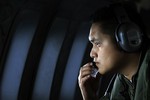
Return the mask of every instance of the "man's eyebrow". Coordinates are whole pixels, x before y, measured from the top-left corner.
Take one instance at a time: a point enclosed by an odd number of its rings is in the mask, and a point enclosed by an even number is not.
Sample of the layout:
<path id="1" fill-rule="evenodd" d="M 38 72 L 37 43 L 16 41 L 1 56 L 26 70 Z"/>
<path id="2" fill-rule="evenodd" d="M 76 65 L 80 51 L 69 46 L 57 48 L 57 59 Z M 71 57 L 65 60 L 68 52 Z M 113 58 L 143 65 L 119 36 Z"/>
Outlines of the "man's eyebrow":
<path id="1" fill-rule="evenodd" d="M 100 40 L 98 39 L 93 38 L 88 40 L 93 43 L 94 43 Z"/>
<path id="2" fill-rule="evenodd" d="M 93 39 L 89 40 L 90 42 L 94 43 L 94 41 L 96 40 Z"/>

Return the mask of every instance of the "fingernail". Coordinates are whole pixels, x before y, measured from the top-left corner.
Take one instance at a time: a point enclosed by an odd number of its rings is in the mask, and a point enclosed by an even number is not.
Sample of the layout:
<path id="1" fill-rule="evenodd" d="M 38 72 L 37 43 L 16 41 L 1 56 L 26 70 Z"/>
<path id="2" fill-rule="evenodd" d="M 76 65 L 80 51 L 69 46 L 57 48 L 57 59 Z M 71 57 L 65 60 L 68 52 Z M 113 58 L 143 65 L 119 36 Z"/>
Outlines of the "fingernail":
<path id="1" fill-rule="evenodd" d="M 91 61 L 90 66 L 93 66 L 93 63 Z"/>

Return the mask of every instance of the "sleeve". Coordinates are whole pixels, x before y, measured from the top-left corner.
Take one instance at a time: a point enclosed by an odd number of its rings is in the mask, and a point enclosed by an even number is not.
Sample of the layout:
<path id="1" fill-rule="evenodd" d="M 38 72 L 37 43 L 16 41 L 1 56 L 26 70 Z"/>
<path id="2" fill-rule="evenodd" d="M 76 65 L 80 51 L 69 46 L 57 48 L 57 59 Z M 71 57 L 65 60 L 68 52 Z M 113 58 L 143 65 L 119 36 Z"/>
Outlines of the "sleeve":
<path id="1" fill-rule="evenodd" d="M 150 53 L 148 52 L 143 62 L 139 71 L 137 82 L 135 96 L 134 100 L 150 100 Z"/>
<path id="2" fill-rule="evenodd" d="M 150 100 L 150 60 L 148 63 L 148 66 L 146 70 L 146 88 L 147 86 L 146 90 L 147 88 L 146 92 L 147 96 L 146 94 L 147 100 Z"/>
<path id="3" fill-rule="evenodd" d="M 106 96 L 101 97 L 99 100 L 110 100 L 110 95 L 106 95 Z"/>

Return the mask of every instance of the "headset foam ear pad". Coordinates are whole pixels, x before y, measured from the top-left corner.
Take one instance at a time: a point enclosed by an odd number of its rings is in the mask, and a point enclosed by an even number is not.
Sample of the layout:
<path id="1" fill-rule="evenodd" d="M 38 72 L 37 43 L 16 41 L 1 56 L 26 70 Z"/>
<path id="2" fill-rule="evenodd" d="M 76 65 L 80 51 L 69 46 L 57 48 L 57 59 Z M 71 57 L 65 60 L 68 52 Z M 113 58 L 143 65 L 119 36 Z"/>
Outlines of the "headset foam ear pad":
<path id="1" fill-rule="evenodd" d="M 119 24 L 116 30 L 116 31 L 115 35 L 116 39 L 117 42 L 122 49 L 127 52 L 131 52 L 138 51 L 140 48 L 142 43 L 142 39 L 141 34 L 142 34 L 140 29 L 136 24 L 127 22 L 125 23 L 123 23 Z"/>

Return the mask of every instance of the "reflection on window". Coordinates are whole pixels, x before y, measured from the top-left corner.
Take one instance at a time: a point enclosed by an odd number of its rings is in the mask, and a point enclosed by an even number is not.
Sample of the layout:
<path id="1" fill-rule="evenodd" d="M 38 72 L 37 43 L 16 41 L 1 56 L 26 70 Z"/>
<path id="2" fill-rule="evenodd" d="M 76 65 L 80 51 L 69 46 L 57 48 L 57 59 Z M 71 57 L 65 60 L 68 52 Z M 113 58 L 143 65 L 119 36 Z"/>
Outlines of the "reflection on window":
<path id="1" fill-rule="evenodd" d="M 39 66 L 35 83 L 33 94 L 33 100 L 49 100 L 49 96 L 53 79 L 54 74 L 57 61 L 60 50 L 66 33 L 68 25 L 68 21 L 63 19 L 59 19 L 57 18 L 54 22 L 50 30 L 48 37 L 46 41 L 42 55 Z"/>
<path id="2" fill-rule="evenodd" d="M 75 38 L 75 40 L 72 47 L 70 55 L 68 61 L 65 72 L 62 85 L 60 97 L 60 100 L 73 100 L 76 88 L 76 86 L 78 74 L 79 69 L 81 65 L 82 61 L 86 48 L 86 47 L 88 43 L 89 24 L 82 24 Z"/>

